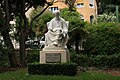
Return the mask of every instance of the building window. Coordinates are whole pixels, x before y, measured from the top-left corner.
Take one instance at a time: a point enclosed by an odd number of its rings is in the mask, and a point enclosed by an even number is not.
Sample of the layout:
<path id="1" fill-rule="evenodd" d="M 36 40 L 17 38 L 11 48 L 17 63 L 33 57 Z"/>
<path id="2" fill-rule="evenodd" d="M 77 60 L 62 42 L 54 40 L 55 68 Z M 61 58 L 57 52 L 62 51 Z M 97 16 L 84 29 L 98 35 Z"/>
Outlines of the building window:
<path id="1" fill-rule="evenodd" d="M 92 8 L 94 7 L 94 0 L 90 0 L 89 6 Z"/>
<path id="2" fill-rule="evenodd" d="M 84 7 L 84 3 L 79 3 L 75 6 L 78 8 L 83 8 Z"/>
<path id="3" fill-rule="evenodd" d="M 58 7 L 50 7 L 49 10 L 53 12 L 56 10 L 58 10 Z"/>
<path id="4" fill-rule="evenodd" d="M 93 23 L 94 21 L 94 16 L 92 14 L 90 17 L 90 23 Z"/>

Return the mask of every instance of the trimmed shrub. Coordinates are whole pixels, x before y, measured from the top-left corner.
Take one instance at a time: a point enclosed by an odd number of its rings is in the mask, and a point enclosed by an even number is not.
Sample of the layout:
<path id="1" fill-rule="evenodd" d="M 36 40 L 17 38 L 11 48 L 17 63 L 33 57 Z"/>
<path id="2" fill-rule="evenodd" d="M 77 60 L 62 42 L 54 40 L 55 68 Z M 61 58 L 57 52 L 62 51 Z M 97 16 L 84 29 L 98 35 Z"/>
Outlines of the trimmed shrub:
<path id="1" fill-rule="evenodd" d="M 77 63 L 78 66 L 85 67 L 90 67 L 105 68 L 119 68 L 120 66 L 120 54 L 106 55 L 96 55 L 98 56 L 93 55 L 89 56 L 81 54 L 71 54 L 71 61 L 75 63 Z"/>
<path id="2" fill-rule="evenodd" d="M 120 65 L 120 54 L 115 55 L 117 54 L 115 54 L 113 55 L 108 56 L 108 61 L 107 65 L 110 67 L 118 67 L 119 69 Z"/>
<path id="3" fill-rule="evenodd" d="M 90 63 L 90 59 L 87 55 L 77 54 L 71 54 L 70 58 L 71 56 L 70 60 L 71 59 L 72 62 L 77 63 L 77 65 L 84 67 L 88 67 Z"/>
<path id="4" fill-rule="evenodd" d="M 30 74 L 37 75 L 35 74 L 44 75 L 62 75 L 75 76 L 77 73 L 77 65 L 74 63 L 63 63 L 49 64 L 44 64 L 34 63 L 30 63 L 32 64 L 28 64 L 28 73 Z"/>

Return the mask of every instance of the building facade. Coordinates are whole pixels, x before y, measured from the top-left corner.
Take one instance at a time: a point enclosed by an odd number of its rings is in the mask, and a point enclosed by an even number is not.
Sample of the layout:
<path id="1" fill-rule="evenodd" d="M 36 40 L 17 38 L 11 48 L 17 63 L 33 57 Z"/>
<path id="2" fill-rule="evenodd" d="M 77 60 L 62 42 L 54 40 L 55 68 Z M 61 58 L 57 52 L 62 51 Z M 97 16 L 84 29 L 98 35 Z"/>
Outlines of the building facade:
<path id="1" fill-rule="evenodd" d="M 60 10 L 66 8 L 68 8 L 68 6 L 69 5 L 65 4 L 65 0 L 54 0 L 54 4 L 53 5 L 49 7 L 49 10 L 53 12 L 56 10 Z M 53 0 L 48 0 L 48 2 L 51 2 Z"/>
<path id="2" fill-rule="evenodd" d="M 91 22 L 95 22 L 94 21 L 97 16 L 97 4 L 96 0 L 76 0 L 75 5 L 73 6 L 75 6 L 77 11 L 80 13 L 81 17 L 82 20 L 87 21 L 93 23 Z M 60 10 L 64 8 L 68 8 L 68 6 L 69 5 L 65 4 L 65 0 L 55 0 L 54 4 L 53 5 L 49 7 L 49 10 L 53 12 L 56 10 Z M 50 1 L 52 0 L 47 0 Z"/>
<path id="3" fill-rule="evenodd" d="M 76 0 L 76 1 L 75 5 L 77 10 L 81 15 L 83 20 L 85 21 L 92 22 L 90 23 L 94 22 L 94 20 L 97 16 L 97 5 L 96 0 Z"/>

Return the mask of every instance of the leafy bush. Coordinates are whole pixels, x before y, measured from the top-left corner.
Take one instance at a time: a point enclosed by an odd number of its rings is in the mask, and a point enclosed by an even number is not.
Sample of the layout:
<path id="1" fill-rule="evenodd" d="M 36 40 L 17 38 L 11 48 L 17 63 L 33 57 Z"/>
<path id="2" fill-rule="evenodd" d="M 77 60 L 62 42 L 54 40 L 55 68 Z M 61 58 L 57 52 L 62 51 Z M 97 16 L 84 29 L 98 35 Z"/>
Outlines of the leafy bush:
<path id="1" fill-rule="evenodd" d="M 107 65 L 110 67 L 120 67 L 120 54 L 114 55 L 116 54 L 108 56 L 108 61 Z"/>
<path id="2" fill-rule="evenodd" d="M 57 64 L 59 63 L 55 64 L 46 64 L 32 63 L 33 64 L 28 64 L 28 73 L 30 74 L 34 74 L 47 75 L 66 75 L 73 76 L 77 74 L 77 65 L 73 63 L 61 63 Z"/>
<path id="3" fill-rule="evenodd" d="M 41 50 L 27 50 L 28 63 L 39 62 L 39 51 Z"/>
<path id="4" fill-rule="evenodd" d="M 73 62 L 77 62 L 78 65 L 85 67 L 85 66 L 90 67 L 88 66 L 97 67 L 120 67 L 120 62 L 119 64 L 120 60 L 120 25 L 116 23 L 112 23 L 113 22 L 109 23 L 101 23 L 89 25 L 90 26 L 84 28 L 89 32 L 88 37 L 86 41 L 83 45 L 84 49 L 84 51 L 80 52 L 83 54 L 73 54 L 71 57 L 71 58 Z"/>
<path id="5" fill-rule="evenodd" d="M 91 55 L 91 56 L 80 54 L 71 54 L 71 62 L 77 63 L 79 65 L 77 66 L 87 67 L 91 67 L 104 68 L 104 67 L 109 68 L 116 68 L 114 67 L 119 68 L 120 66 L 120 62 L 119 64 L 120 60 L 120 54 L 106 55 Z"/>
<path id="6" fill-rule="evenodd" d="M 72 62 L 77 63 L 77 65 L 84 67 L 88 67 L 90 63 L 89 57 L 85 56 L 87 55 L 77 54 L 71 54 L 70 58 L 71 56 L 70 60 L 71 59 Z"/>
<path id="7" fill-rule="evenodd" d="M 101 23 L 94 25 L 93 25 L 85 28 L 89 31 L 89 35 L 85 44 L 84 45 L 84 53 L 88 55 L 106 55 L 119 54 L 120 52 L 120 25 L 116 23 Z"/>
<path id="8" fill-rule="evenodd" d="M 0 45 L 0 67 L 8 67 L 9 65 L 8 57 L 7 52 L 7 50 L 5 48 L 4 50 L 1 44 Z"/>
<path id="9" fill-rule="evenodd" d="M 110 12 L 111 13 L 103 13 L 102 15 L 98 15 L 97 20 L 97 22 L 115 22 L 116 20 L 116 16 L 114 14 Z"/>

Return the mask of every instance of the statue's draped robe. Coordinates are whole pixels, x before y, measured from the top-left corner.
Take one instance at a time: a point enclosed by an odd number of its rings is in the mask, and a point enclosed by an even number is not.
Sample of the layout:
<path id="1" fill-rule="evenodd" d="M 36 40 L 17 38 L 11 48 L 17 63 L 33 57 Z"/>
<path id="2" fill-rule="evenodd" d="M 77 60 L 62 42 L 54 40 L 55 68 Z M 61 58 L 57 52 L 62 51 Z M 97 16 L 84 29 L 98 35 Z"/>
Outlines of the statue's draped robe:
<path id="1" fill-rule="evenodd" d="M 64 19 L 60 17 L 60 19 L 58 20 L 55 18 L 54 18 L 49 22 L 47 24 L 48 31 L 45 35 L 45 46 L 49 46 L 56 45 L 60 47 L 65 47 L 67 43 L 69 37 L 68 36 L 68 26 L 69 22 L 64 20 Z"/>

